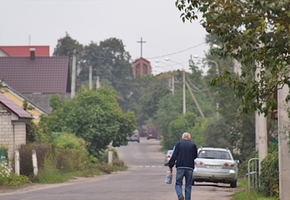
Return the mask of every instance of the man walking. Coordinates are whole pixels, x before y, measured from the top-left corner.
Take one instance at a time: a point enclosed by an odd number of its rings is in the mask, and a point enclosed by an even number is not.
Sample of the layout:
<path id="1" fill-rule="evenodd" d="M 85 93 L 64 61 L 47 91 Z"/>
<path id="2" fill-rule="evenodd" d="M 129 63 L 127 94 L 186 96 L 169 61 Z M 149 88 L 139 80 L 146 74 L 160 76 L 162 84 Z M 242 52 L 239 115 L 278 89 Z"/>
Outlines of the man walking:
<path id="1" fill-rule="evenodd" d="M 168 165 L 171 172 L 174 165 L 176 166 L 176 177 L 175 190 L 178 197 L 178 200 L 184 200 L 183 192 L 182 190 L 182 186 L 183 178 L 185 178 L 185 200 L 190 200 L 191 198 L 191 190 L 192 186 L 194 163 L 195 158 L 196 160 L 197 154 L 197 150 L 196 145 L 192 142 L 190 141 L 191 137 L 190 133 L 186 132 L 182 134 L 182 139 L 178 142 L 176 144 L 171 158 Z"/>

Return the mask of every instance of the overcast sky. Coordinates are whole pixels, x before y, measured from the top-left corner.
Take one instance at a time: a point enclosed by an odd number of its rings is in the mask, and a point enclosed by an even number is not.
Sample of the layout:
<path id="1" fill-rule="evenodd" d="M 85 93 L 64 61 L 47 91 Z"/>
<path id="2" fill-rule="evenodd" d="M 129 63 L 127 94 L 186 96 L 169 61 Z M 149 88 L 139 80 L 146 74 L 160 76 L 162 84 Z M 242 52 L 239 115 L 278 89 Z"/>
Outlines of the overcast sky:
<path id="1" fill-rule="evenodd" d="M 180 18 L 180 13 L 175 6 L 175 0 L 0 0 L 0 45 L 50 45 L 50 55 L 57 44 L 57 40 L 65 36 L 66 32 L 74 39 L 83 45 L 87 45 L 92 41 L 98 43 L 110 38 L 116 38 L 122 40 L 126 51 L 128 51 L 134 60 L 141 56 L 141 43 L 137 42 L 143 39 L 142 57 L 150 61 L 154 73 L 174 69 L 187 68 L 190 55 L 197 55 L 202 57 L 209 47 L 205 43 L 205 38 L 206 32 L 199 23 L 199 20 L 191 23 L 187 22 L 183 23 Z M 172 61 L 164 61 L 167 57 Z M 156 60 L 160 60 L 157 67 Z"/>

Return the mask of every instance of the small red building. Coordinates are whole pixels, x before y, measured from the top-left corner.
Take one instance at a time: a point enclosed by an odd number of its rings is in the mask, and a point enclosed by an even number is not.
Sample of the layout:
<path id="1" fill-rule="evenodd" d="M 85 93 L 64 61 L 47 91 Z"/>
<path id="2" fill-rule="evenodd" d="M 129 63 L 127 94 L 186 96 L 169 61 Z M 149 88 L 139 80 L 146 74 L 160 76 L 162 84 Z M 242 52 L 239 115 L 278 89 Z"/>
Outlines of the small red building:
<path id="1" fill-rule="evenodd" d="M 145 75 L 151 74 L 151 66 L 149 61 L 141 57 L 141 58 L 138 59 L 133 62 L 133 74 L 134 78 L 135 78 Z"/>

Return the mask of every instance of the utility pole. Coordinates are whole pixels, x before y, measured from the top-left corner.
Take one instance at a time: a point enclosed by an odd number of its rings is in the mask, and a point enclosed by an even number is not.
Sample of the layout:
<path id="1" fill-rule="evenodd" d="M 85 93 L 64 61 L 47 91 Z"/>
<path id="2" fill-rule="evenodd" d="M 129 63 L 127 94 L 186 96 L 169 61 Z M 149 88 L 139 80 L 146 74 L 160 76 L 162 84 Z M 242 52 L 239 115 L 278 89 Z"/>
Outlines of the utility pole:
<path id="1" fill-rule="evenodd" d="M 175 86 L 174 78 L 174 74 L 171 74 L 171 89 L 172 95 L 174 95 L 174 91 L 175 89 L 174 86 L 175 88 L 174 84 Z"/>
<path id="2" fill-rule="evenodd" d="M 262 114 L 260 112 L 256 111 L 255 114 L 255 119 L 256 143 L 256 147 L 258 151 L 259 163 L 259 175 L 261 171 L 261 164 L 265 157 L 267 156 L 268 148 L 267 133 L 268 135 L 267 128 L 267 121 L 266 117 Z M 256 78 L 256 79 L 258 82 L 260 78 L 259 78 L 258 74 L 261 74 L 260 68 L 261 69 L 260 63 L 256 63 L 258 69 L 255 74 Z"/>
<path id="3" fill-rule="evenodd" d="M 92 65 L 90 65 L 89 68 L 89 90 L 92 90 Z"/>
<path id="4" fill-rule="evenodd" d="M 173 61 L 168 58 L 165 58 L 166 61 L 170 61 L 180 65 L 182 66 L 183 76 L 183 114 L 187 113 L 186 112 L 186 80 L 185 82 L 186 78 L 186 74 L 183 64 Z M 173 81 L 174 83 L 174 78 Z"/>
<path id="5" fill-rule="evenodd" d="M 186 85 L 195 103 L 202 117 L 205 118 L 205 117 L 196 99 L 192 91 L 187 82 L 186 81 Z"/>
<path id="6" fill-rule="evenodd" d="M 259 166 L 259 175 L 261 171 L 261 164 L 264 159 L 267 155 L 268 142 L 267 141 L 267 120 L 265 116 L 257 111 L 255 113 L 255 122 L 256 140 L 256 145 L 258 148 Z"/>
<path id="7" fill-rule="evenodd" d="M 97 90 L 100 86 L 100 80 L 98 75 L 96 78 L 97 79 L 96 82 L 96 88 Z"/>
<path id="8" fill-rule="evenodd" d="M 287 109 L 289 109 L 289 104 L 285 101 L 287 96 L 289 93 L 289 88 L 286 83 L 282 89 L 278 90 L 278 139 L 279 161 L 279 194 L 280 200 L 285 200 L 289 199 L 290 195 L 290 184 L 289 180 L 290 174 L 290 161 L 289 144 L 288 146 L 289 138 L 289 121 Z"/>
<path id="9" fill-rule="evenodd" d="M 76 51 L 74 48 L 73 52 L 72 63 L 72 77 L 71 81 L 72 79 L 71 86 L 71 97 L 72 99 L 75 95 L 76 85 Z"/>
<path id="10" fill-rule="evenodd" d="M 187 113 L 186 112 L 186 88 L 185 85 L 186 87 L 185 80 L 185 71 L 183 68 L 183 114 Z"/>

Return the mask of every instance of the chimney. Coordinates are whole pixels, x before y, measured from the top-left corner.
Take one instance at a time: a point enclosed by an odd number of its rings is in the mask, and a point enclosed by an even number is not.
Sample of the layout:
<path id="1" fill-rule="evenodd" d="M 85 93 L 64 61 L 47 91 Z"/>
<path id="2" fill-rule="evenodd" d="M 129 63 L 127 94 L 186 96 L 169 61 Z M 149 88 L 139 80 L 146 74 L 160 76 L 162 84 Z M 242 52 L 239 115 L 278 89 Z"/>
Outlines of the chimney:
<path id="1" fill-rule="evenodd" d="M 30 48 L 30 60 L 35 60 L 35 48 Z"/>

